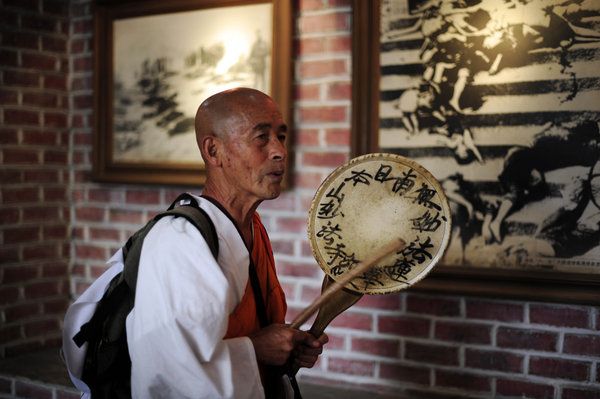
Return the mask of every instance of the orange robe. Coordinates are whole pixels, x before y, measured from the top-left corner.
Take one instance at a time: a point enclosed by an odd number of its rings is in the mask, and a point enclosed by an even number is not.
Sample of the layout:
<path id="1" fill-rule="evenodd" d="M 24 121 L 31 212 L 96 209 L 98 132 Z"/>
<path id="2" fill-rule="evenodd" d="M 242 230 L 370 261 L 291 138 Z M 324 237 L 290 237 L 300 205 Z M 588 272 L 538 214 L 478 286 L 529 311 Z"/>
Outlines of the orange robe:
<path id="1" fill-rule="evenodd" d="M 258 214 L 256 212 L 253 219 L 254 239 L 251 257 L 255 266 L 266 308 L 269 323 L 284 323 L 287 308 L 284 291 L 281 287 L 277 277 L 270 241 Z M 253 289 L 249 278 L 243 298 L 229 318 L 227 333 L 224 339 L 245 336 L 257 331 L 261 328 L 258 317 Z"/>

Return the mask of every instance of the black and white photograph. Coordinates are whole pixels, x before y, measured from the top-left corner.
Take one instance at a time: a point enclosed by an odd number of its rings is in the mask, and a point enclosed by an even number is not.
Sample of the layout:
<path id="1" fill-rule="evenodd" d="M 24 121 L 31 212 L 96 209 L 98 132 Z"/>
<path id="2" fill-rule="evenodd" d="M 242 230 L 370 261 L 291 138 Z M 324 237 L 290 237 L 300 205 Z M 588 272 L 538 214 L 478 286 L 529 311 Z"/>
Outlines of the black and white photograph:
<path id="1" fill-rule="evenodd" d="M 380 9 L 379 106 L 377 140 L 380 151 L 400 154 L 421 163 L 440 181 L 451 203 L 453 215 L 453 236 L 444 260 L 445 265 L 529 270 L 538 269 L 600 274 L 600 137 L 598 125 L 600 114 L 600 3 L 593 0 L 429 0 L 425 1 L 383 0 Z"/>
<path id="2" fill-rule="evenodd" d="M 194 132 L 194 118 L 198 104 L 211 95 L 225 89 L 242 86 L 255 88 L 270 93 L 270 69 L 272 22 L 272 3 L 209 9 L 116 20 L 114 26 L 114 160 L 128 162 L 162 161 L 197 162 L 198 158 Z M 227 14 L 227 24 L 219 17 Z"/>

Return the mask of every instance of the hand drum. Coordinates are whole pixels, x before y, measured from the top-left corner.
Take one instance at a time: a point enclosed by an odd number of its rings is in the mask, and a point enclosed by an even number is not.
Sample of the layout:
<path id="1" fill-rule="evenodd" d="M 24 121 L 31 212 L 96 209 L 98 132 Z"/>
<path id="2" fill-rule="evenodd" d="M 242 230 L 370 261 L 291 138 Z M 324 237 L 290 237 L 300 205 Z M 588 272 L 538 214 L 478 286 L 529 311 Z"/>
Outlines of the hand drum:
<path id="1" fill-rule="evenodd" d="M 311 250 L 319 265 L 326 274 L 323 290 L 344 279 L 344 275 L 359 267 L 374 254 L 395 240 L 404 241 L 403 247 L 390 251 L 348 282 L 325 302 L 319 305 L 320 311 L 311 332 L 318 337 L 331 320 L 358 300 L 364 294 L 385 294 L 408 288 L 425 277 L 442 257 L 450 239 L 451 231 L 451 213 L 448 201 L 438 181 L 424 167 L 409 159 L 398 155 L 377 153 L 356 157 L 338 168 L 329 175 L 316 192 L 309 212 L 308 233 Z"/>

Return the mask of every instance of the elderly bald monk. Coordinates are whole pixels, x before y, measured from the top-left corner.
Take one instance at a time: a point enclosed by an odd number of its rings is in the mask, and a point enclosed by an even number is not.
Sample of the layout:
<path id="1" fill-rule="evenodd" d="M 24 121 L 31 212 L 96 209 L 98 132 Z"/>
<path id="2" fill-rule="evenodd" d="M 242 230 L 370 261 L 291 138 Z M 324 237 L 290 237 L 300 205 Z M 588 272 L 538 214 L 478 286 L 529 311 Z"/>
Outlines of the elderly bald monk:
<path id="1" fill-rule="evenodd" d="M 197 142 L 206 166 L 207 180 L 202 195 L 195 197 L 216 226 L 219 244 L 219 259 L 214 259 L 200 232 L 184 218 L 162 218 L 146 236 L 140 259 L 135 305 L 127 323 L 127 335 L 132 364 L 131 386 L 133 398 L 234 398 L 293 397 L 294 393 L 272 369 L 285 364 L 291 357 L 300 367 L 313 367 L 327 340 L 327 335 L 315 338 L 307 332 L 294 329 L 284 323 L 286 310 L 285 296 L 277 277 L 270 242 L 256 209 L 262 201 L 276 198 L 280 194 L 285 170 L 287 127 L 278 107 L 270 97 L 255 89 L 237 88 L 216 94 L 204 101 L 198 109 L 195 122 Z"/>

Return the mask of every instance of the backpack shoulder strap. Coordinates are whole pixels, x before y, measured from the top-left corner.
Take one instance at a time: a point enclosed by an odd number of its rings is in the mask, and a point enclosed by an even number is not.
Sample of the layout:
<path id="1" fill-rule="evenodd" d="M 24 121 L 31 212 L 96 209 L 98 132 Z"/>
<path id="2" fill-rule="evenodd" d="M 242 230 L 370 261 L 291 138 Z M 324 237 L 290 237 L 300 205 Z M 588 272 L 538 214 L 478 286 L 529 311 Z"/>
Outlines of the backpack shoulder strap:
<path id="1" fill-rule="evenodd" d="M 144 238 L 157 221 L 166 216 L 184 217 L 198 229 L 204 238 L 214 257 L 217 259 L 219 250 L 218 239 L 216 229 L 212 221 L 205 211 L 200 208 L 198 202 L 191 195 L 184 193 L 179 196 L 166 211 L 155 216 L 145 227 L 141 229 L 132 236 L 123 248 L 124 265 L 123 278 L 134 293 L 137 279 L 139 262 Z M 189 199 L 191 203 L 176 207 L 174 206 L 183 199 Z"/>

